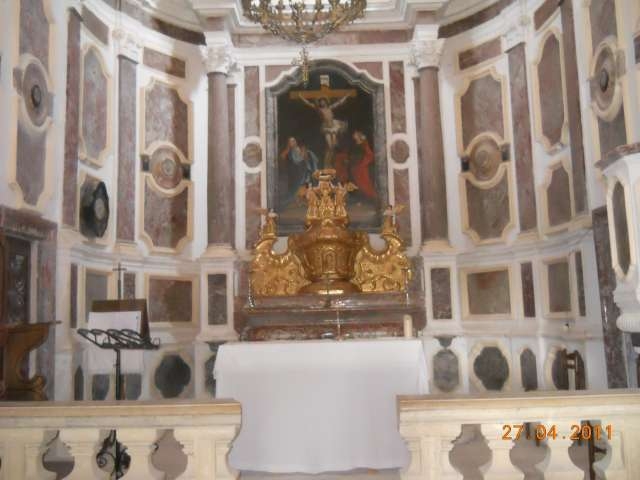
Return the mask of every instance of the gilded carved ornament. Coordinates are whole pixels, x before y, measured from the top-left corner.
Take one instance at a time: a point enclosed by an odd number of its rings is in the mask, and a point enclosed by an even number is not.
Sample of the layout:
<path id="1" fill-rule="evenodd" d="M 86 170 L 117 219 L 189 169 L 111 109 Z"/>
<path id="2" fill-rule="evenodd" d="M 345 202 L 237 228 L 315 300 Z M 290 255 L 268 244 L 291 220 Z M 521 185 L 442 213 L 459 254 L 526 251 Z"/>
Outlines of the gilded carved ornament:
<path id="1" fill-rule="evenodd" d="M 339 294 L 359 292 L 401 292 L 406 290 L 411 274 L 409 261 L 404 252 L 405 248 L 397 230 L 395 216 L 403 207 L 386 207 L 381 234 L 387 245 L 383 250 L 376 250 L 370 245 L 368 236 L 365 232 L 348 230 L 349 219 L 346 204 L 347 195 L 357 187 L 351 183 L 334 185 L 335 170 L 317 170 L 314 175 L 317 186 L 310 184 L 299 192 L 299 197 L 307 202 L 306 229 L 303 233 L 289 236 L 287 251 L 281 254 L 275 253 L 272 248 L 277 239 L 277 214 L 272 211 L 262 211 L 266 218 L 254 251 L 250 271 L 250 287 L 252 296 L 278 296 L 302 293 L 329 294 Z"/>

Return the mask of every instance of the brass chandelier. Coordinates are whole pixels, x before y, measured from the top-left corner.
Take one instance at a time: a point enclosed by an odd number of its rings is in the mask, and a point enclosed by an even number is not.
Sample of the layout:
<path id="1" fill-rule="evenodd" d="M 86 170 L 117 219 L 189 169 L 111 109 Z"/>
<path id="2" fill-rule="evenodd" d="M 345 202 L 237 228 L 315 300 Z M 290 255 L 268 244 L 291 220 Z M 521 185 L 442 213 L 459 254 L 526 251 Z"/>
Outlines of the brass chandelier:
<path id="1" fill-rule="evenodd" d="M 367 6 L 367 0 L 241 0 L 245 16 L 252 21 L 259 24 L 274 35 L 304 45 L 314 42 L 331 33 L 343 26 L 363 17 Z"/>

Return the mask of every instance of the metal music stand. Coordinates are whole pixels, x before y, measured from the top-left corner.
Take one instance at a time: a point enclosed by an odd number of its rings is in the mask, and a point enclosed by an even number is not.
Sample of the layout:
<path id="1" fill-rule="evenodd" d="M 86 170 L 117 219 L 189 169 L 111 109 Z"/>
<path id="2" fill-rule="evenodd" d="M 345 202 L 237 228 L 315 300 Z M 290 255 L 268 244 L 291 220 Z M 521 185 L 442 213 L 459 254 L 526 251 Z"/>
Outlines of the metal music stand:
<path id="1" fill-rule="evenodd" d="M 158 339 L 151 339 L 149 333 L 146 300 L 112 300 L 110 301 L 101 301 L 93 303 L 92 311 L 109 312 L 134 311 L 140 311 L 142 315 L 141 332 L 128 329 L 109 329 L 105 330 L 99 329 L 77 329 L 78 334 L 101 349 L 113 350 L 116 354 L 115 369 L 115 394 L 116 400 L 124 400 L 122 392 L 121 357 L 121 350 L 157 350 L 161 346 Z M 125 449 L 121 449 L 121 445 L 117 440 L 116 430 L 111 430 L 110 434 L 104 441 L 101 449 L 95 457 L 100 468 L 106 467 L 111 459 L 114 465 L 111 477 L 117 479 L 123 477 L 130 464 L 130 458 Z M 110 453 L 112 449 L 116 449 L 114 453 Z"/>

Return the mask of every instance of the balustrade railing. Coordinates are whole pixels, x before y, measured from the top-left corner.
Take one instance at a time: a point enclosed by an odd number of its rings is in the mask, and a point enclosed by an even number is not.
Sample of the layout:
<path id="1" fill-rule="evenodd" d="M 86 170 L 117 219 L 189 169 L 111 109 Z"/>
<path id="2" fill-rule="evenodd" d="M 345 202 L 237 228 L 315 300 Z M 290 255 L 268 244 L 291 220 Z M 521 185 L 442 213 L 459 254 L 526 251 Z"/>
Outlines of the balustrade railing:
<path id="1" fill-rule="evenodd" d="M 640 390 L 622 390 L 603 393 L 560 392 L 476 398 L 399 397 L 399 429 L 411 452 L 411 464 L 401 473 L 404 480 L 430 480 L 476 478 L 487 480 L 515 480 L 527 478 L 543 478 L 547 480 L 619 479 L 632 480 L 640 479 Z"/>
<path id="2" fill-rule="evenodd" d="M 123 475 L 123 479 L 140 480 L 171 478 L 183 480 L 224 480 L 237 477 L 228 465 L 226 458 L 232 442 L 239 430 L 241 419 L 240 405 L 233 401 L 219 400 L 205 403 L 189 402 L 119 402 L 19 403 L 5 403 L 0 408 L 0 480 L 40 480 L 62 478 L 72 480 L 84 480 L 117 478 L 113 474 L 113 451 L 104 450 L 110 445 L 105 440 L 115 429 L 120 447 L 130 459 Z M 159 469 L 168 454 L 179 459 L 168 463 L 181 465 L 182 471 L 171 477 Z M 172 435 L 177 449 L 171 452 L 163 452 L 161 440 L 169 431 Z M 61 456 L 60 451 L 67 453 Z"/>

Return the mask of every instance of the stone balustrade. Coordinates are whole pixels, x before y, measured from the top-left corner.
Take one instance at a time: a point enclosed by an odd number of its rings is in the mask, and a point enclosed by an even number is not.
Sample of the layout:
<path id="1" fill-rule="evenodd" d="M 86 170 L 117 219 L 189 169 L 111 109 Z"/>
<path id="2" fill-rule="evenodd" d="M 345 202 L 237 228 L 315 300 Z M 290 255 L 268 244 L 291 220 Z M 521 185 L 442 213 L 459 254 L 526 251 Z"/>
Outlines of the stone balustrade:
<path id="1" fill-rule="evenodd" d="M 411 452 L 411 464 L 401 473 L 404 480 L 430 480 L 476 478 L 487 480 L 514 480 L 528 478 L 544 478 L 548 480 L 562 480 L 591 478 L 623 479 L 628 480 L 640 478 L 640 390 L 617 390 L 604 393 L 565 392 L 546 392 L 494 397 L 399 397 L 399 429 Z M 591 437 L 600 436 L 599 440 L 591 443 L 586 438 L 590 431 Z M 597 477 L 589 477 L 590 465 Z M 519 429 L 521 438 L 515 440 Z M 512 439 L 502 439 L 505 434 Z M 476 434 L 468 434 L 474 428 Z M 536 433 L 541 440 L 536 442 Z"/>
<path id="2" fill-rule="evenodd" d="M 96 456 L 112 429 L 117 432 L 117 439 L 130 457 L 130 465 L 123 478 L 134 480 L 163 479 L 167 475 L 157 467 L 168 461 L 166 457 L 173 456 L 169 464 L 182 463 L 183 467 L 178 479 L 209 479 L 222 480 L 238 477 L 228 465 L 226 459 L 232 442 L 239 430 L 241 419 L 241 408 L 239 403 L 227 399 L 207 402 L 79 402 L 57 403 L 8 403 L 0 405 L 0 480 L 38 480 L 59 478 L 84 480 L 110 478 L 110 473 L 99 468 Z M 171 432 L 175 448 L 170 452 L 163 452 L 164 444 L 158 441 Z M 67 471 L 61 476 L 51 471 Z"/>

